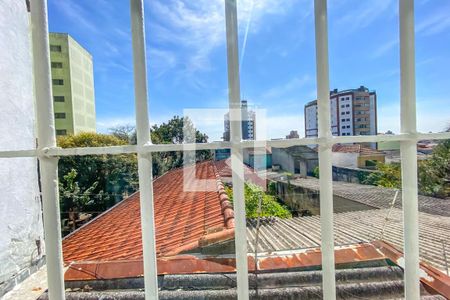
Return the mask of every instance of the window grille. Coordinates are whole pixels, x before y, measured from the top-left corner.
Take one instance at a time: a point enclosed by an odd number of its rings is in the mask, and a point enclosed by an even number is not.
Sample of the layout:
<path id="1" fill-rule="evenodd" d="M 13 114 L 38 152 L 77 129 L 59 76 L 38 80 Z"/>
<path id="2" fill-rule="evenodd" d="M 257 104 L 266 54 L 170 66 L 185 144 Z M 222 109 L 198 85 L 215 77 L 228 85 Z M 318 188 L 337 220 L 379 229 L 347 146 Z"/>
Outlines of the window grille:
<path id="1" fill-rule="evenodd" d="M 31 5 L 31 15 L 36 97 L 38 149 L 0 152 L 0 157 L 39 157 L 40 165 L 47 261 L 48 291 L 50 299 L 64 300 L 64 286 L 57 175 L 58 156 L 134 153 L 138 154 L 143 244 L 145 292 L 146 299 L 158 299 L 155 242 L 151 153 L 155 152 L 231 148 L 236 230 L 235 236 L 236 250 L 238 299 L 249 299 L 247 261 L 245 207 L 243 199 L 244 193 L 242 149 L 255 146 L 254 141 L 242 141 L 242 130 L 240 123 L 240 87 L 238 53 L 238 41 L 236 0 L 225 0 L 229 104 L 231 119 L 236 121 L 230 123 L 231 135 L 230 142 L 211 144 L 169 144 L 157 145 L 151 143 L 149 129 L 143 0 L 130 0 L 136 111 L 137 145 L 90 148 L 61 149 L 56 147 L 50 62 L 49 51 L 61 51 L 61 46 L 49 45 L 47 10 L 47 0 L 32 0 Z M 400 37 L 401 103 L 401 135 L 377 135 L 350 136 L 331 136 L 327 17 L 327 0 L 315 0 L 315 33 L 316 45 L 318 132 L 318 138 L 307 138 L 263 141 L 265 145 L 276 147 L 319 144 L 319 154 L 321 225 L 322 239 L 321 243 L 324 299 L 336 299 L 334 252 L 331 146 L 337 143 L 360 143 L 390 141 L 399 141 L 401 145 L 402 187 L 404 221 L 405 299 L 420 299 L 419 280 L 418 205 L 416 142 L 423 139 L 450 139 L 450 133 L 417 133 L 416 126 L 414 0 L 399 0 Z"/>

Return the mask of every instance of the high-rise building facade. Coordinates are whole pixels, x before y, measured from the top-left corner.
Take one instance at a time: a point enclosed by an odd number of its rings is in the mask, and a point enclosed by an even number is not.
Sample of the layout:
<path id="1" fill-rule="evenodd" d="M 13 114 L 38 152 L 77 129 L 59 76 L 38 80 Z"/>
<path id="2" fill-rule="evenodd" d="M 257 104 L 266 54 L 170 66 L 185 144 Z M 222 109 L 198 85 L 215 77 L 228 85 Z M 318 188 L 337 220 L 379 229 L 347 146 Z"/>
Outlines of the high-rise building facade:
<path id="1" fill-rule="evenodd" d="M 368 91 L 370 90 L 362 85 L 360 88 L 340 91 L 336 89 L 330 92 L 330 102 L 331 126 L 332 134 L 338 136 L 363 135 L 377 135 L 377 97 L 375 91 Z M 304 109 L 305 121 L 305 137 L 316 137 L 318 134 L 317 99 L 306 104 Z"/>
<path id="2" fill-rule="evenodd" d="M 82 132 L 96 132 L 96 126 L 95 102 L 93 72 L 93 62 L 91 54 L 79 44 L 69 35 L 65 33 L 50 33 L 50 52 L 51 60 L 52 86 L 54 102 L 55 123 L 56 133 L 57 136 L 72 134 L 76 134 Z"/>
<path id="3" fill-rule="evenodd" d="M 242 129 L 242 136 L 243 140 L 256 140 L 256 116 L 255 112 L 248 109 L 248 104 L 246 100 L 241 100 L 241 107 Z M 230 141 L 230 124 L 229 113 L 224 114 L 224 132 L 223 137 L 224 141 Z"/>

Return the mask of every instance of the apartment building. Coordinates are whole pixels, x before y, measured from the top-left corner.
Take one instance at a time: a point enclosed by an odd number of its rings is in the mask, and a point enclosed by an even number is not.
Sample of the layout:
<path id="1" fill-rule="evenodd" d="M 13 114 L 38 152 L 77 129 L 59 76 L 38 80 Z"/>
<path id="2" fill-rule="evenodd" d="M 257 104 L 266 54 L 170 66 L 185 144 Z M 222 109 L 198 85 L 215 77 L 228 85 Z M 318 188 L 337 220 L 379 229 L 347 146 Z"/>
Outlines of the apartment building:
<path id="1" fill-rule="evenodd" d="M 256 116 L 255 112 L 248 109 L 248 102 L 245 100 L 241 100 L 241 108 L 242 130 L 242 136 L 243 140 L 256 140 Z M 229 113 L 224 114 L 224 132 L 223 137 L 224 141 L 230 141 L 230 120 Z"/>
<path id="2" fill-rule="evenodd" d="M 330 102 L 331 124 L 332 134 L 339 136 L 362 135 L 377 135 L 377 97 L 375 91 L 371 91 L 367 88 L 362 86 L 358 88 L 340 91 L 336 89 L 330 92 Z M 304 109 L 305 121 L 305 137 L 316 137 L 318 134 L 317 99 L 306 104 Z"/>
<path id="3" fill-rule="evenodd" d="M 92 57 L 89 52 L 85 49 L 67 33 L 50 33 L 49 37 L 50 43 L 52 82 L 53 93 L 56 135 L 59 136 L 84 132 L 96 132 L 95 102 L 93 72 L 93 62 Z"/>

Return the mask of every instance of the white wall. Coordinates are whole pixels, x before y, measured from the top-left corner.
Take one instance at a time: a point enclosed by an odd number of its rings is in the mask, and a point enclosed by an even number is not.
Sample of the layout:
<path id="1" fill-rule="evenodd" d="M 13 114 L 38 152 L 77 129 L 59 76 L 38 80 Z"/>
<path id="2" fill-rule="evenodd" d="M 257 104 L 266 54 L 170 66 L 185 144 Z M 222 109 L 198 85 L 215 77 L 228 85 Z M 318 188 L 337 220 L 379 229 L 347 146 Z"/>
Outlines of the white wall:
<path id="1" fill-rule="evenodd" d="M 332 164 L 333 166 L 349 168 L 357 168 L 357 165 L 358 153 L 348 153 L 336 152 L 332 152 Z"/>
<path id="2" fill-rule="evenodd" d="M 30 31 L 29 24 L 29 15 L 26 8 L 25 0 L 2 0 L 0 6 L 0 129 L 0 150 L 35 149 L 35 140 L 34 125 L 35 119 L 33 93 L 33 86 Z M 30 266 L 31 262 L 37 260 L 37 251 L 36 240 L 40 240 L 43 248 L 43 233 L 38 185 L 37 168 L 36 158 L 20 158 L 10 159 L 2 158 L 0 164 L 0 282 L 7 280 L 22 270 Z"/>

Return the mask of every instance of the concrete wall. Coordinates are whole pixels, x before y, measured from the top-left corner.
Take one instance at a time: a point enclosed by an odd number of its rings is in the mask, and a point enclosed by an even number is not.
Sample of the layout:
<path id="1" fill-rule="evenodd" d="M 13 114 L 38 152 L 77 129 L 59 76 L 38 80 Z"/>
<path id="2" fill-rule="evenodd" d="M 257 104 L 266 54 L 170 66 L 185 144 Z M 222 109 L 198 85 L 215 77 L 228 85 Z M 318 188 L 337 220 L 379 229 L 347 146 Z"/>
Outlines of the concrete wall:
<path id="1" fill-rule="evenodd" d="M 280 165 L 281 169 L 288 172 L 293 173 L 295 173 L 294 165 L 294 161 L 292 157 L 288 154 L 288 152 L 283 149 L 277 148 L 272 148 L 272 164 L 275 165 Z"/>
<path id="2" fill-rule="evenodd" d="M 347 168 L 357 168 L 358 158 L 359 154 L 357 153 L 350 153 L 336 152 L 332 152 L 332 165 L 335 166 Z"/>
<path id="3" fill-rule="evenodd" d="M 30 267 L 38 263 L 43 254 L 43 231 L 41 213 L 41 205 L 38 187 L 37 160 L 33 158 L 17 158 L 11 159 L 1 158 L 0 164 L 0 296 L 17 280 L 29 274 Z M 29 17 L 25 1 L 11 0 L 2 0 L 0 7 L 0 70 L 0 150 L 35 149 L 35 135 L 34 128 L 35 120 L 33 88 L 31 44 Z M 38 251 L 37 242 L 41 245 Z"/>
<path id="4" fill-rule="evenodd" d="M 366 170 L 350 168 L 345 168 L 333 166 L 332 169 L 332 173 L 333 181 L 341 181 L 346 182 L 363 184 L 363 182 L 367 176 L 376 171 L 370 170 Z"/>
<path id="5" fill-rule="evenodd" d="M 74 115 L 74 126 L 75 134 L 88 131 L 95 132 L 96 128 L 95 102 L 94 89 L 93 66 L 92 57 L 89 53 L 71 37 L 69 35 L 68 40 L 69 44 L 70 68 Z"/>
<path id="6" fill-rule="evenodd" d="M 292 210 L 294 215 L 298 216 L 311 215 L 320 215 L 320 194 L 318 191 L 298 186 L 286 182 L 276 181 L 276 187 L 277 195 L 281 200 L 285 204 Z M 354 211 L 360 211 L 373 209 L 373 207 L 335 195 L 333 195 L 333 209 L 334 213 L 340 213 Z"/>

